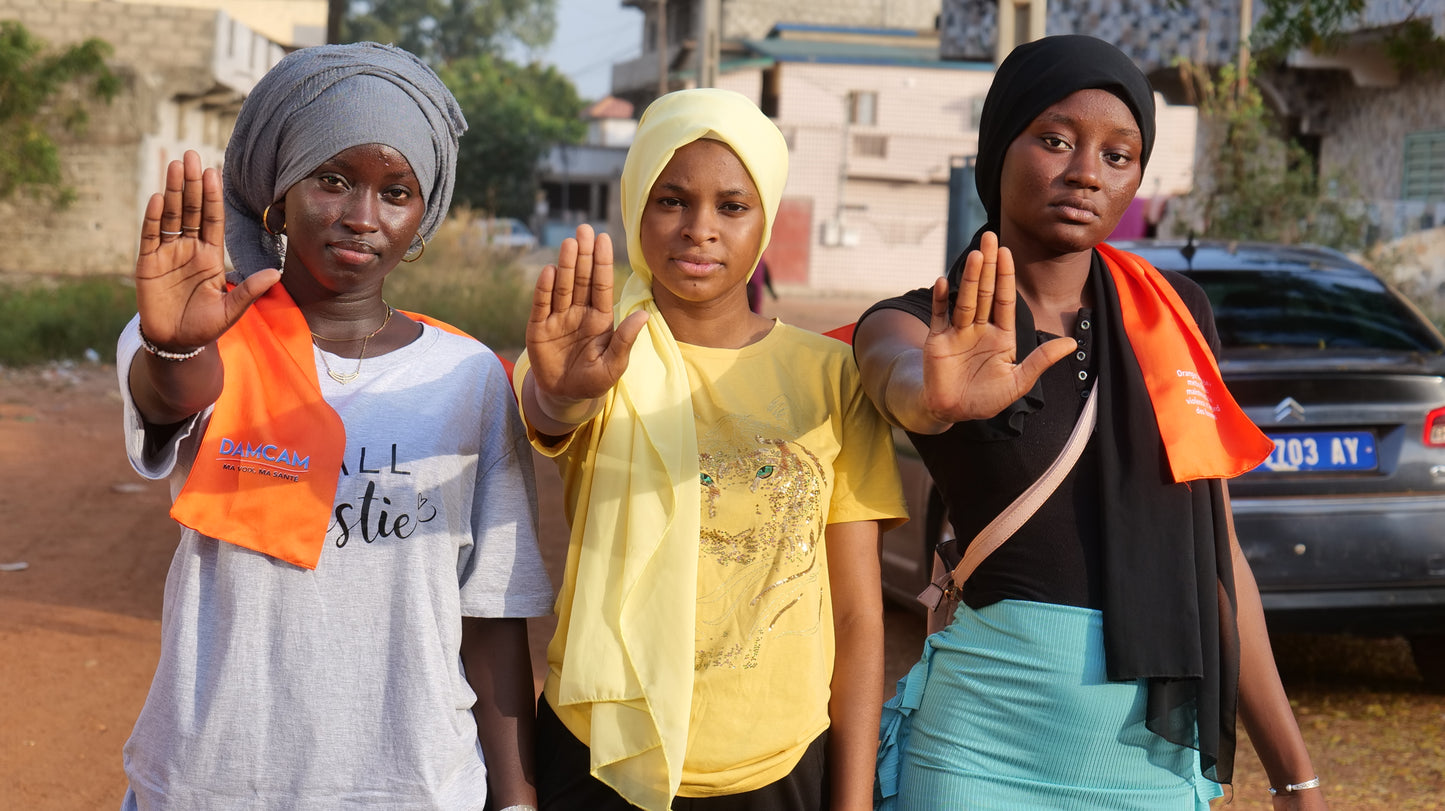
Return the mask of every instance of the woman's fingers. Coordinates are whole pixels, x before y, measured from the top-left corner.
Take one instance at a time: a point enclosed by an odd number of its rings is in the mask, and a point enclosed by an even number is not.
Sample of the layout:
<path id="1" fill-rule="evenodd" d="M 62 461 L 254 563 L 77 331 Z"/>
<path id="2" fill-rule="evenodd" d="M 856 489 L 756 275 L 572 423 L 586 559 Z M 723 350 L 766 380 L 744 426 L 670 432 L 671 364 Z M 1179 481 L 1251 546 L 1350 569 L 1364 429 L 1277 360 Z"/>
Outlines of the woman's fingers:
<path id="1" fill-rule="evenodd" d="M 590 295 L 590 303 L 593 308 L 610 316 L 613 308 L 614 272 L 613 263 L 614 259 L 613 248 L 610 236 L 605 233 L 597 234 L 593 259 L 593 268 Z"/>
<path id="2" fill-rule="evenodd" d="M 156 193 L 151 196 L 146 205 L 142 224 L 139 254 L 140 258 L 138 264 L 144 262 L 152 256 L 158 248 L 160 243 L 160 223 L 164 202 L 164 193 Z"/>
<path id="3" fill-rule="evenodd" d="M 570 308 L 572 303 L 579 248 L 576 238 L 565 238 L 560 248 L 552 289 L 551 308 L 553 312 L 563 312 Z"/>
<path id="4" fill-rule="evenodd" d="M 199 237 L 203 203 L 203 169 L 199 154 L 193 150 L 186 150 L 183 159 L 183 184 L 180 202 L 180 215 L 175 230 L 181 231 L 181 237 Z"/>
<path id="5" fill-rule="evenodd" d="M 573 302 L 585 306 L 591 301 L 590 288 L 593 280 L 596 241 L 594 232 L 590 225 L 581 224 L 576 228 L 577 259 L 574 277 L 574 287 Z"/>
<path id="6" fill-rule="evenodd" d="M 185 189 L 185 164 L 181 161 L 171 161 L 167 167 L 165 185 L 163 194 L 164 204 L 160 216 L 159 238 L 163 244 L 172 242 L 179 238 L 183 203 L 182 199 Z"/>
<path id="7" fill-rule="evenodd" d="M 979 282 L 982 270 L 983 254 L 976 250 L 970 252 L 966 257 L 962 276 L 953 311 L 952 326 L 956 329 L 962 329 L 971 325 L 976 317 Z"/>
<path id="8" fill-rule="evenodd" d="M 999 247 L 996 253 L 996 273 L 992 298 L 992 322 L 998 328 L 1007 332 L 1014 332 L 1015 320 L 1017 296 L 1017 281 L 1011 251 L 1007 248 Z"/>
<path id="9" fill-rule="evenodd" d="M 547 265 L 540 272 L 534 289 L 533 300 L 529 322 L 534 323 L 545 322 L 551 313 L 554 293 L 553 289 L 557 270 L 556 265 Z"/>
<path id="10" fill-rule="evenodd" d="M 930 329 L 931 334 L 940 334 L 948 329 L 948 286 L 946 277 L 939 277 L 934 283 L 932 290 L 932 303 Z"/>
<path id="11" fill-rule="evenodd" d="M 644 327 L 649 316 L 646 311 L 638 311 L 631 314 L 618 325 L 605 351 L 608 366 L 619 380 L 627 367 L 631 349 Z"/>
<path id="12" fill-rule="evenodd" d="M 251 305 L 281 279 L 281 272 L 273 268 L 259 271 L 250 275 L 226 294 L 223 300 L 223 315 L 226 330 L 233 326 Z"/>
<path id="13" fill-rule="evenodd" d="M 219 247 L 224 245 L 224 200 L 221 174 L 218 169 L 209 168 L 204 171 L 202 178 L 202 200 L 198 230 L 191 232 L 183 221 L 182 229 L 187 235 L 198 236 L 207 244 Z"/>
<path id="14" fill-rule="evenodd" d="M 999 250 L 996 234 L 986 231 L 981 237 L 981 259 L 974 316 L 974 324 L 987 325 L 992 318 L 997 276 Z"/>

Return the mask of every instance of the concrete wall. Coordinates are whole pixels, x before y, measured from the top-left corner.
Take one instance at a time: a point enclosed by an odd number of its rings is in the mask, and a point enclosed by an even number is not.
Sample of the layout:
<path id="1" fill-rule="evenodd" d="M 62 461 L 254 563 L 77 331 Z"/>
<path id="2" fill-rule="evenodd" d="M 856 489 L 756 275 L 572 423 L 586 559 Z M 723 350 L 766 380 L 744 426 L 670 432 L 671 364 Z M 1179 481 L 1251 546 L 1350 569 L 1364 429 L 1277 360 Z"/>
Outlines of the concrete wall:
<path id="1" fill-rule="evenodd" d="M 299 46 L 319 45 L 325 42 L 328 0 L 86 0 L 90 2 L 108 5 L 119 2 L 141 5 L 212 11 L 225 11 L 254 31 L 273 41 Z"/>
<path id="2" fill-rule="evenodd" d="M 0 0 L 0 17 L 16 20 L 57 49 L 96 36 L 110 43 L 114 50 L 108 63 L 124 84 L 113 104 L 89 103 L 90 125 L 83 137 L 60 136 L 63 178 L 78 194 L 74 205 L 59 211 L 23 198 L 0 202 L 0 218 L 17 225 L 7 236 L 7 249 L 0 261 L 0 272 L 39 273 L 129 273 L 134 267 L 140 221 L 146 200 L 163 185 L 164 166 L 188 148 L 198 149 L 207 165 L 219 166 L 242 95 L 283 54 L 280 48 L 223 13 L 212 10 L 88 0 Z"/>

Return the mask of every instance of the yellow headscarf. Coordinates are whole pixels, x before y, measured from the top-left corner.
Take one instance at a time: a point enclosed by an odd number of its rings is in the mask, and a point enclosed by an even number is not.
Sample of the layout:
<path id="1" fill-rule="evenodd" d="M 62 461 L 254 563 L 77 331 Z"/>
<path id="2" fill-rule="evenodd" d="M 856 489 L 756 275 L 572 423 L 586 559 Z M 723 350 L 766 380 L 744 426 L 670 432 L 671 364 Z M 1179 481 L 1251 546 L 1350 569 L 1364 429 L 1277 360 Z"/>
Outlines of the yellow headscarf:
<path id="1" fill-rule="evenodd" d="M 558 696 L 558 716 L 590 716 L 591 772 L 639 808 L 665 810 L 679 789 L 688 733 L 693 680 L 697 562 L 701 511 L 697 438 L 687 372 L 678 346 L 652 297 L 652 279 L 639 238 L 642 215 L 652 188 L 677 149 L 702 138 L 723 142 L 738 156 L 757 187 L 766 217 L 758 257 L 767 245 L 787 175 L 788 147 L 777 127 L 745 96 L 726 90 L 700 89 L 670 93 L 656 100 L 644 113 L 624 167 L 620 190 L 632 275 L 622 290 L 616 321 L 641 308 L 651 315 L 631 352 L 629 367 L 609 398 L 601 425 L 591 433 L 590 469 L 585 472 L 572 532 L 580 547 Z"/>

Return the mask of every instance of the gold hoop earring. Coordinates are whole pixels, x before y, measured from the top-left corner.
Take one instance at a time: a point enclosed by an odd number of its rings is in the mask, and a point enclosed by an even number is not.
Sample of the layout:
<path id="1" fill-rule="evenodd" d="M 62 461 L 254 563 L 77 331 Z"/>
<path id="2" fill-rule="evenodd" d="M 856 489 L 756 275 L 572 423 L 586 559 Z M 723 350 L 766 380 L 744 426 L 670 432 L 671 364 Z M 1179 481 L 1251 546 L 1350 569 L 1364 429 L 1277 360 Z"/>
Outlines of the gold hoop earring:
<path id="1" fill-rule="evenodd" d="M 403 262 L 410 263 L 418 261 L 424 254 L 426 249 L 426 240 L 418 233 L 417 238 L 421 243 L 421 247 L 415 255 L 410 257 L 404 256 L 401 261 Z"/>
<path id="2" fill-rule="evenodd" d="M 263 211 L 261 218 L 261 223 L 265 232 L 274 237 L 280 236 L 286 234 L 286 225 L 284 221 L 281 225 L 279 231 L 273 231 L 270 226 L 268 221 L 269 211 L 273 204 L 268 204 Z"/>

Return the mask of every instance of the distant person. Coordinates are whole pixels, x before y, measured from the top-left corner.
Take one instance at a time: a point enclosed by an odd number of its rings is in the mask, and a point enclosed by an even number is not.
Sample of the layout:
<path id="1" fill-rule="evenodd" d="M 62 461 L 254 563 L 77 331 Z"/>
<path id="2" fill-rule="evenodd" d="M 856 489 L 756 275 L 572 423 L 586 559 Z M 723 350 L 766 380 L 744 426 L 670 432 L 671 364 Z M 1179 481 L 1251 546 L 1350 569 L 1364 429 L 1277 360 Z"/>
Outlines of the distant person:
<path id="1" fill-rule="evenodd" d="M 1235 536 L 1225 479 L 1255 468 L 1274 447 L 1230 397 L 1215 362 L 1218 340 L 1207 297 L 1196 284 L 1103 243 L 1137 193 L 1155 137 L 1153 92 L 1143 73 L 1114 45 L 1086 36 L 1054 36 L 1019 46 L 999 66 L 981 113 L 976 181 L 988 219 L 961 260 L 931 287 L 880 302 L 859 321 L 854 342 L 867 390 L 882 412 L 907 431 L 937 485 L 959 538 L 972 539 L 1048 469 L 1080 419 L 1097 409 L 1082 455 L 1052 495 L 960 585 L 962 601 L 948 626 L 927 638 L 923 655 L 885 709 L 878 784 L 886 809 L 1108 809 L 1112 811 L 1205 811 L 1233 776 L 1236 716 L 1242 718 L 1270 780 L 1275 809 L 1325 809 L 1320 784 L 1276 671 L 1255 582 Z M 1264 795 L 1265 785 L 1236 789 Z"/>
<path id="2" fill-rule="evenodd" d="M 786 178 L 788 147 L 777 128 L 746 96 L 702 88 L 663 95 L 645 111 L 626 158 L 620 197 L 632 271 L 613 313 L 611 240 L 582 225 L 538 278 L 523 360 L 516 367 L 523 411 L 536 449 L 559 459 L 571 536 L 538 720 L 538 788 L 541 809 L 763 811 L 871 808 L 882 675 L 882 604 L 878 553 L 879 533 L 905 514 L 890 431 L 864 394 L 847 344 L 749 312 L 745 285 L 768 241 Z"/>
<path id="3" fill-rule="evenodd" d="M 453 188 L 458 138 L 466 126 L 458 105 L 430 68 L 400 48 L 363 43 L 296 50 L 261 78 L 242 106 L 227 148 L 223 176 L 190 151 L 167 168 L 165 188 L 146 207 L 135 276 L 139 316 L 122 332 L 117 353 L 128 455 L 142 476 L 170 482 L 173 516 L 184 528 L 167 577 L 158 670 L 123 755 L 129 785 L 122 808 L 186 811 L 346 808 L 478 810 L 531 807 L 533 688 L 525 618 L 550 613 L 551 590 L 537 550 L 533 465 L 505 371 L 486 346 L 391 307 L 383 297 L 383 282 L 400 262 L 417 260 L 446 214 Z M 237 269 L 228 281 L 223 269 L 223 241 Z"/>
<path id="4" fill-rule="evenodd" d="M 759 258 L 757 267 L 747 281 L 747 292 L 748 306 L 751 312 L 762 315 L 763 297 L 764 289 L 775 302 L 778 296 L 772 285 L 770 270 L 765 258 Z"/>

